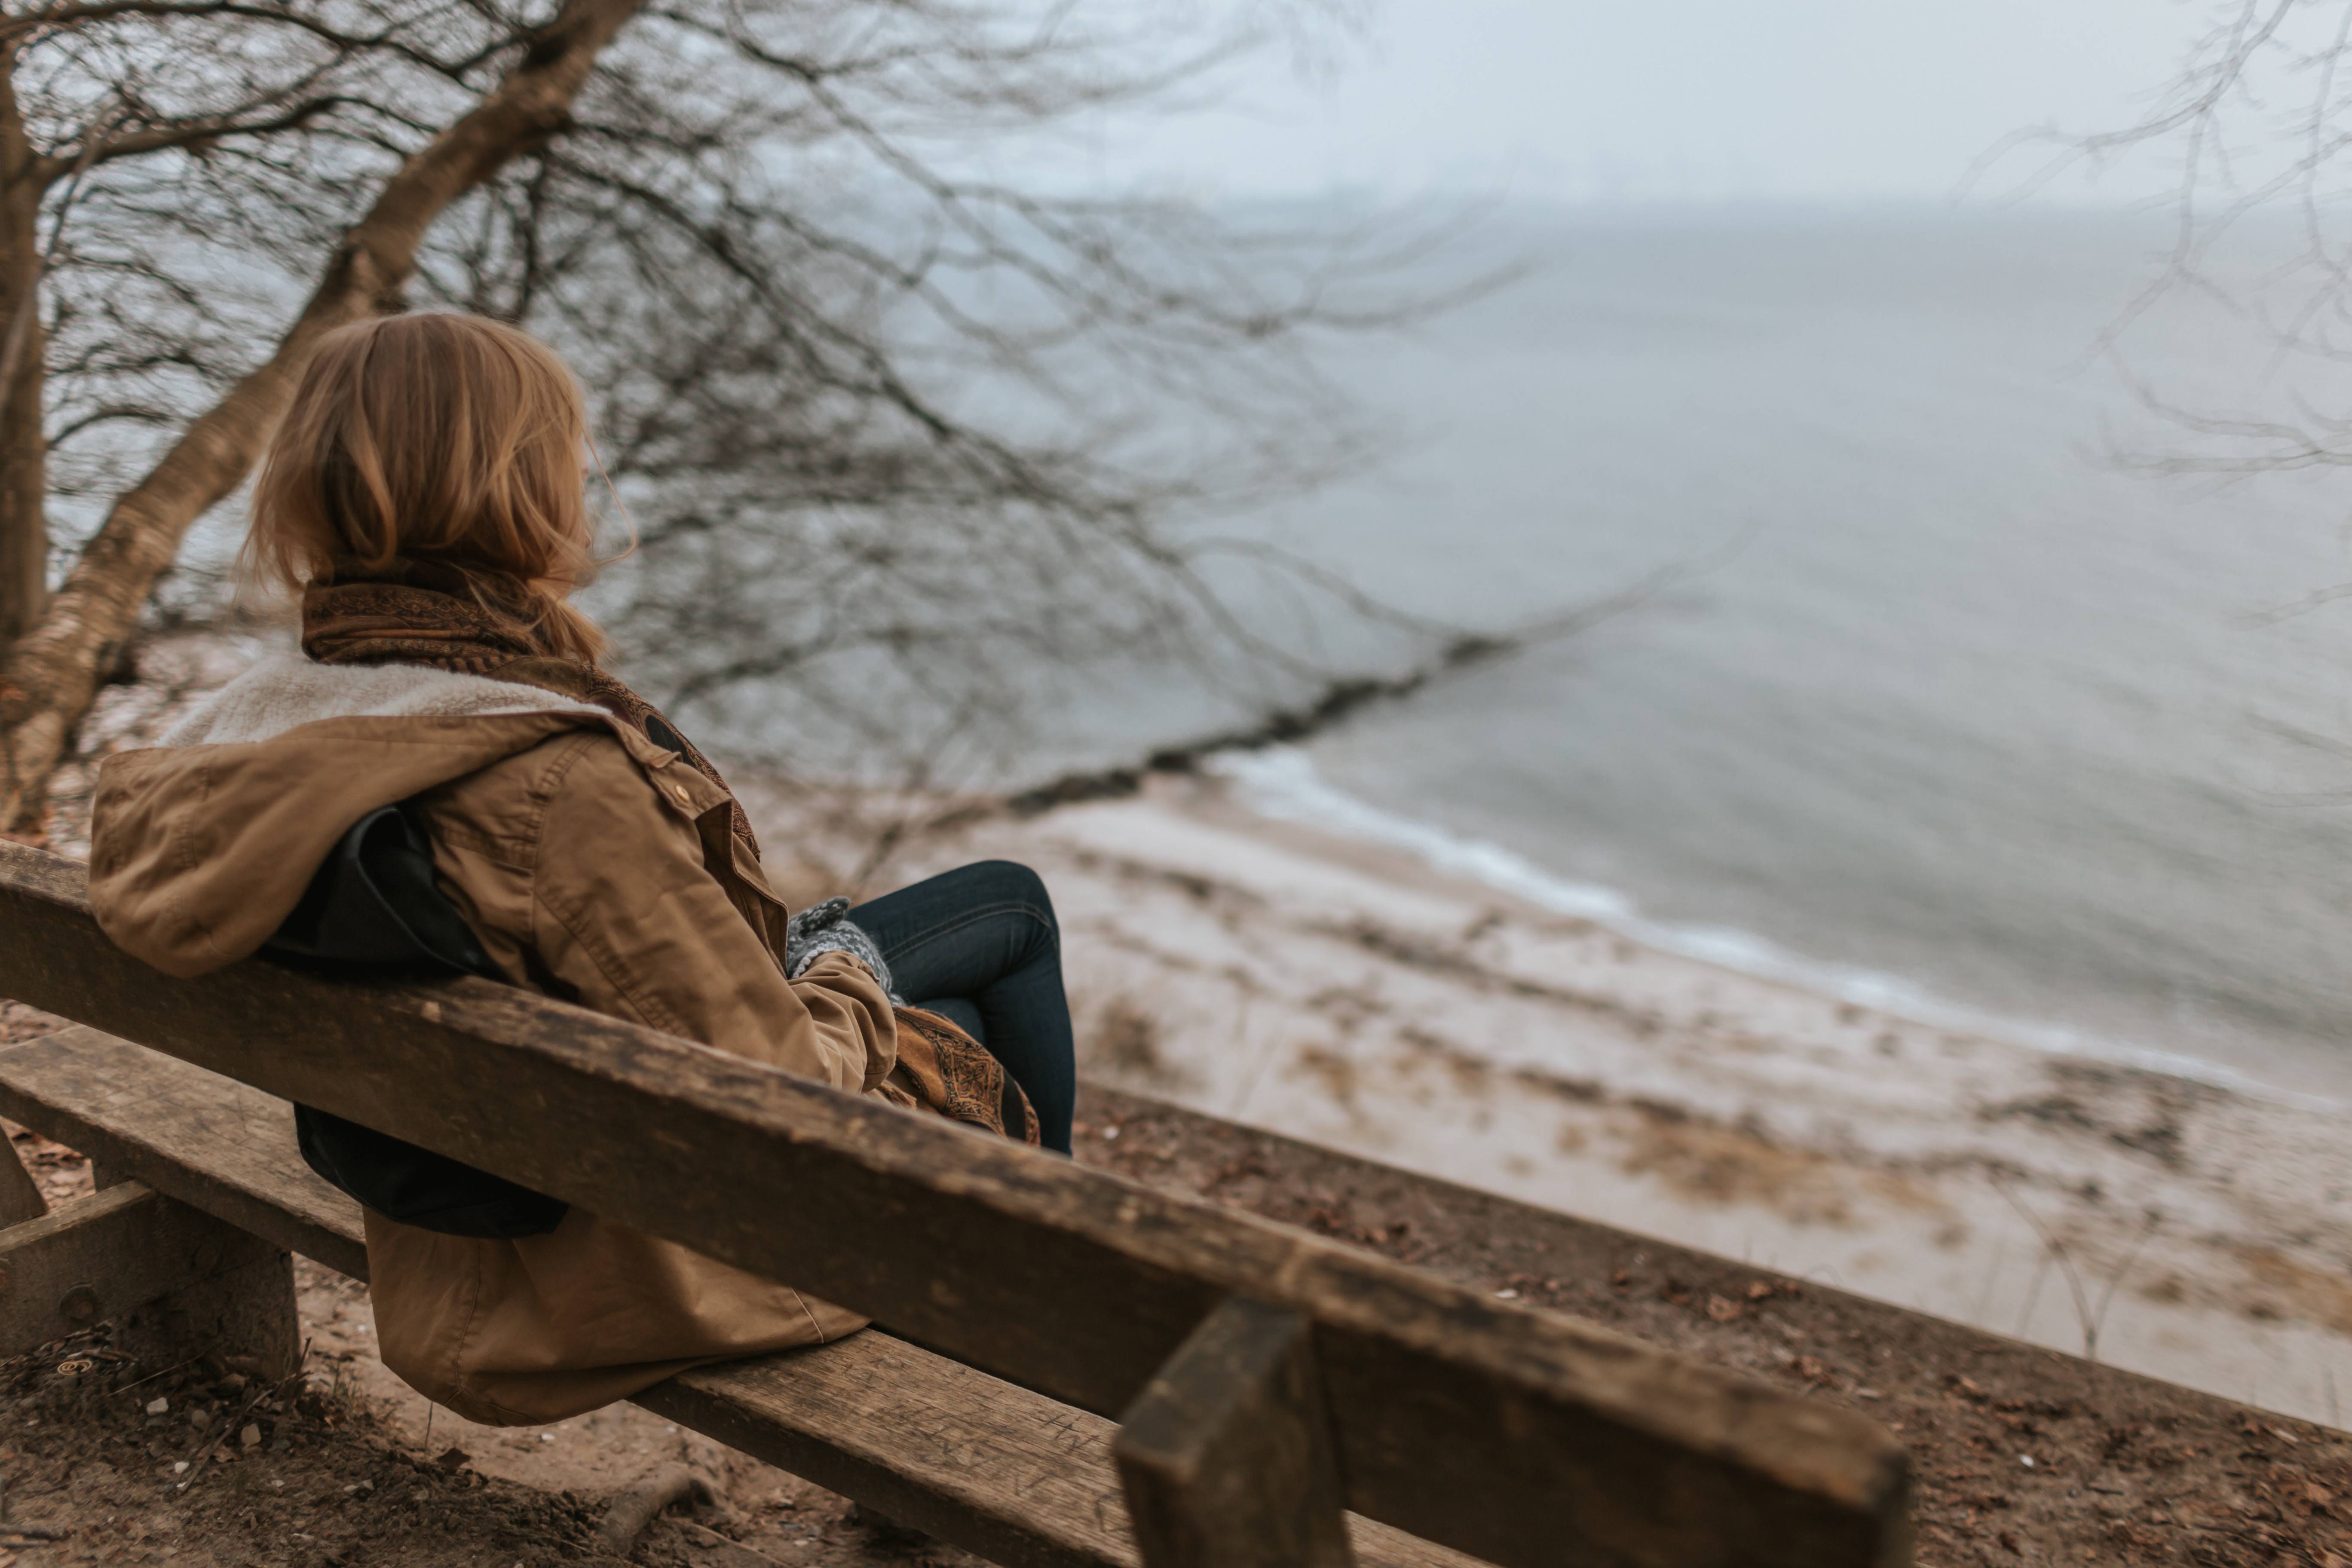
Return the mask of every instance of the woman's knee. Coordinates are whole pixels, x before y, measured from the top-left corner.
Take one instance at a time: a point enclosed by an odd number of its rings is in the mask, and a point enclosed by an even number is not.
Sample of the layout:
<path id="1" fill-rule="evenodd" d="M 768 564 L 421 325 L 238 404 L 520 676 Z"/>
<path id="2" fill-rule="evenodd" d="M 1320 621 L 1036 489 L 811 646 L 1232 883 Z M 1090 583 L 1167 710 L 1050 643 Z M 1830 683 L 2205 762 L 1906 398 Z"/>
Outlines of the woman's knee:
<path id="1" fill-rule="evenodd" d="M 1048 931 L 1058 937 L 1058 928 L 1049 894 L 1041 876 L 1023 863 L 998 859 L 972 863 L 962 868 L 961 874 L 972 876 L 981 897 L 988 903 L 1015 904 L 1034 914 Z"/>

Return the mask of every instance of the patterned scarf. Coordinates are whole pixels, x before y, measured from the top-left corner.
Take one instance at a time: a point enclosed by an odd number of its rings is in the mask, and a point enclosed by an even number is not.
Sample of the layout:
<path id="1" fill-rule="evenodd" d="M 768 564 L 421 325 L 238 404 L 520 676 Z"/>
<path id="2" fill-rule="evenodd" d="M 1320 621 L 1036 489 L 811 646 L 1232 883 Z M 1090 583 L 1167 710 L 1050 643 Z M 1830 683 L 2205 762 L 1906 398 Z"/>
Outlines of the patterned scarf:
<path id="1" fill-rule="evenodd" d="M 530 595 L 512 579 L 499 574 L 468 572 L 439 563 L 401 559 L 381 573 L 339 562 L 333 580 L 306 586 L 301 605 L 302 650 L 313 660 L 327 665 L 409 663 L 536 687 L 604 708 L 660 747 L 674 752 L 723 790 L 728 785 L 718 769 L 650 704 L 616 679 L 587 661 L 556 655 L 541 636 Z M 742 806 L 731 805 L 731 831 L 757 859 L 760 848 Z"/>
<path id="2" fill-rule="evenodd" d="M 896 1007 L 897 1061 L 879 1089 L 883 1098 L 1032 1145 L 1041 1143 L 1041 1124 L 1024 1089 L 988 1049 L 945 1016 L 919 1007 Z"/>

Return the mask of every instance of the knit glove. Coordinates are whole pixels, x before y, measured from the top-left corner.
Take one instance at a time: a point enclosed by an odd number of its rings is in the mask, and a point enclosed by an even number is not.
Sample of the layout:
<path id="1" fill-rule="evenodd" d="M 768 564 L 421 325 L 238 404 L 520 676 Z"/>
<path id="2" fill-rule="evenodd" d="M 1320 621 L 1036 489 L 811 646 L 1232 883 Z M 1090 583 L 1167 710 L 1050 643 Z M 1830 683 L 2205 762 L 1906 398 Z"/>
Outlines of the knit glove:
<path id="1" fill-rule="evenodd" d="M 789 978 L 799 978 L 820 953 L 843 952 L 860 961 L 880 985 L 894 1006 L 907 1005 L 894 991 L 889 969 L 872 936 L 845 916 L 851 903 L 846 897 L 834 897 L 793 915 L 787 921 L 785 967 Z"/>

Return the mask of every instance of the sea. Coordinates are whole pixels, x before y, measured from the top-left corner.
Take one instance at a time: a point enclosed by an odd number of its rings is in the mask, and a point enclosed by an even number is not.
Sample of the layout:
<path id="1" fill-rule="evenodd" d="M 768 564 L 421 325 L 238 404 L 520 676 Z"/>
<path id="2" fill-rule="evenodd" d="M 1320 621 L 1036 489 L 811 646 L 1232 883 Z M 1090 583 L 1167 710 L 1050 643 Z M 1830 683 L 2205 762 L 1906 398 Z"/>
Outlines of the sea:
<path id="1" fill-rule="evenodd" d="M 1578 631 L 1464 668 L 1291 745 L 1213 758 L 1246 805 L 1389 847 L 1643 942 L 1931 1022 L 2352 1109 L 2352 465 L 2199 462 L 2264 450 L 2231 437 L 2248 419 L 2318 430 L 2352 413 L 2352 360 L 2282 354 L 2281 326 L 2352 334 L 2329 313 L 2298 319 L 2293 283 L 2307 239 L 2295 215 L 2254 216 L 2205 261 L 2209 283 L 2158 288 L 2181 230 L 2170 211 L 1989 205 L 1580 206 L 1480 201 L 1398 213 L 1395 233 L 1424 236 L 1392 297 L 1433 302 L 1481 279 L 1460 303 L 1315 343 L 1321 375 L 1354 411 L 1358 454 L 1318 486 L 1179 520 L 1179 530 L 1275 545 L 1391 609 L 1449 630 L 1506 635 L 1622 600 Z M 1212 733 L 1313 690 L 1306 675 L 1227 657 L 1046 671 L 990 776 L 933 781 L 1013 787 Z M 1301 586 L 1229 577 L 1225 604 L 1243 635 L 1306 657 L 1322 674 L 1396 674 L 1438 645 Z M 721 750 L 792 754 L 799 740 L 748 721 L 706 733 Z M 242 521 L 225 509 L 197 543 L 225 561 Z M 1305 209 L 1282 223 L 1362 228 L 1358 214 Z"/>
<path id="2" fill-rule="evenodd" d="M 1339 571 L 1379 601 L 1454 626 L 1507 632 L 1651 584 L 1585 629 L 1450 675 L 1298 743 L 1215 763 L 1256 809 L 1379 841 L 1647 942 L 1930 1020 L 2280 1094 L 2352 1105 L 2352 600 L 2327 596 L 2352 579 L 2352 474 L 2325 464 L 2218 473 L 2184 461 L 2221 452 L 2210 420 L 2347 409 L 2352 369 L 2280 357 L 2270 324 L 2223 289 L 2149 290 L 2177 231 L 2162 211 L 1904 206 L 1493 210 L 1477 220 L 1470 260 L 1508 261 L 1513 280 L 1405 329 L 1335 339 L 1323 363 L 1380 433 L 1376 455 L 1322 488 L 1213 521 Z M 1193 732 L 1215 714 L 1177 681 L 1127 674 L 1059 707 L 1044 756 L 1108 755 Z M 2300 241 L 2287 224 L 2246 232 L 2222 281 L 2255 287 Z M 1244 591 L 1234 602 L 1269 637 L 1298 631 L 1295 596 Z M 1374 668 L 1411 662 L 1410 637 L 1339 645 Z"/>

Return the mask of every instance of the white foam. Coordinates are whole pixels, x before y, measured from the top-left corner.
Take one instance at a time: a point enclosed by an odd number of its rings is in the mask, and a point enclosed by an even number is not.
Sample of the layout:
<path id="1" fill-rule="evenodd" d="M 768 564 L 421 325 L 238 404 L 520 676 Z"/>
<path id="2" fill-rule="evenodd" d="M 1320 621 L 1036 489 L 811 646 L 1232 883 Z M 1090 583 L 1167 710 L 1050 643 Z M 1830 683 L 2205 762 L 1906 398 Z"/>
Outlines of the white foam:
<path id="1" fill-rule="evenodd" d="M 2129 1044 L 2071 1028 L 2001 1016 L 1948 1001 L 1900 976 L 1795 955 L 1753 932 L 1717 926 L 1675 924 L 1649 918 L 1620 889 L 1558 876 L 1511 849 L 1377 806 L 1329 785 L 1306 752 L 1291 746 L 1214 754 L 1202 765 L 1229 784 L 1237 802 L 1259 815 L 1403 850 L 1440 870 L 1479 881 L 1551 911 L 1586 920 L 1650 947 L 1937 1027 L 2000 1038 L 2047 1053 L 2096 1059 L 2200 1082 L 2263 1100 L 2332 1114 L 2352 1110 L 2352 1103 L 2272 1085 L 2226 1065 L 2178 1052 Z"/>

